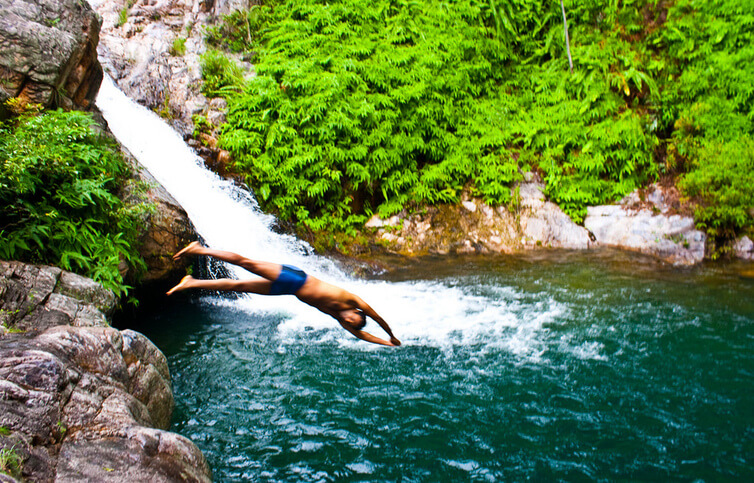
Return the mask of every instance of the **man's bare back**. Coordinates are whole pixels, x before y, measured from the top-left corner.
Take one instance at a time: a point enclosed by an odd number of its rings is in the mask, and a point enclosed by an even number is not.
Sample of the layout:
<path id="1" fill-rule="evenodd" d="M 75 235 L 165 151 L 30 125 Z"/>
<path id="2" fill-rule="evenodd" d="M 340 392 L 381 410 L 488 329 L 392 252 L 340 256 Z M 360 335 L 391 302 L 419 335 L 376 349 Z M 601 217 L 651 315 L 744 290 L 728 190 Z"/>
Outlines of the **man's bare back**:
<path id="1" fill-rule="evenodd" d="M 198 242 L 193 242 L 175 255 L 174 260 L 186 255 L 201 255 L 210 256 L 240 266 L 261 277 L 261 279 L 243 280 L 222 279 L 214 280 L 197 280 L 190 276 L 184 277 L 180 283 L 166 293 L 170 295 L 178 291 L 197 288 L 212 290 L 246 292 L 266 295 L 293 294 L 300 300 L 335 318 L 342 327 L 360 339 L 377 344 L 391 346 L 400 346 L 400 342 L 393 334 L 387 323 L 365 302 L 359 297 L 341 288 L 304 273 L 294 267 L 249 259 L 232 252 L 216 250 L 201 246 Z M 389 340 L 382 339 L 362 330 L 367 316 L 375 320 L 389 336 Z"/>

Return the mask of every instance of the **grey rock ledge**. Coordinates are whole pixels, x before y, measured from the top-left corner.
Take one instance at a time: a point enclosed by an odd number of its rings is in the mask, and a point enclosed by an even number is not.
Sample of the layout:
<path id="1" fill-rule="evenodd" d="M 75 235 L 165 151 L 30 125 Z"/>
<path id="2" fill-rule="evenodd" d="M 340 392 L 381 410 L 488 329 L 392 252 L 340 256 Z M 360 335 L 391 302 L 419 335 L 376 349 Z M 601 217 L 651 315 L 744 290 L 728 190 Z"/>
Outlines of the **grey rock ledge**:
<path id="1" fill-rule="evenodd" d="M 120 331 L 108 326 L 106 314 L 112 312 L 116 302 L 112 293 L 90 280 L 55 268 L 0 261 L 0 311 L 3 327 L 0 331 L 0 428 L 0 448 L 11 450 L 20 458 L 21 466 L 15 476 L 3 475 L 3 481 L 144 481 L 157 482 L 180 481 L 211 482 L 209 465 L 196 445 L 186 438 L 168 431 L 174 403 L 166 358 L 145 336 L 131 330 Z"/>

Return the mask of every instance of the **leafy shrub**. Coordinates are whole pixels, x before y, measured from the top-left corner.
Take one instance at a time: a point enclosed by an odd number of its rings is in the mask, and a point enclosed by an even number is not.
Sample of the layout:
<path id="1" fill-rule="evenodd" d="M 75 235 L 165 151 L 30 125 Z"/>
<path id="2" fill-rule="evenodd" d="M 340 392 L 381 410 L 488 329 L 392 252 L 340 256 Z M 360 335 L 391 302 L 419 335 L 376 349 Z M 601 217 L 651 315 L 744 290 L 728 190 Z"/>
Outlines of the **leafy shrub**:
<path id="1" fill-rule="evenodd" d="M 219 95 L 235 92 L 244 81 L 243 70 L 231 59 L 220 51 L 212 49 L 208 49 L 200 58 L 203 80 L 202 93 L 209 97 L 215 97 Z"/>
<path id="2" fill-rule="evenodd" d="M 679 172 L 681 180 L 679 186 L 684 194 L 700 203 L 695 215 L 700 226 L 714 238 L 729 238 L 751 225 L 752 198 L 752 140 L 754 136 L 754 20 L 754 3 L 744 0 L 721 0 L 706 2 L 679 0 L 668 10 L 666 26 L 651 39 L 668 54 L 661 77 L 666 80 L 661 99 L 661 128 L 671 133 L 667 140 L 667 169 Z"/>
<path id="3" fill-rule="evenodd" d="M 695 150 L 695 160 L 691 171 L 685 175 L 679 185 L 687 195 L 696 198 L 699 203 L 695 213 L 698 224 L 715 238 L 730 238 L 739 230 L 752 224 L 754 201 L 754 138 L 747 137 L 733 142 L 724 142 L 716 141 L 706 142 Z"/>
<path id="4" fill-rule="evenodd" d="M 0 126 L 0 205 L 4 207 L 0 213 L 0 258 L 18 259 L 36 263 L 50 263 L 90 277 L 120 294 L 127 290 L 118 271 L 121 260 L 138 267 L 143 267 L 143 263 L 135 249 L 140 223 L 140 215 L 147 207 L 126 205 L 115 195 L 128 178 L 129 172 L 115 145 L 92 130 L 93 121 L 89 113 L 57 111 L 37 115 L 25 114 Z"/>

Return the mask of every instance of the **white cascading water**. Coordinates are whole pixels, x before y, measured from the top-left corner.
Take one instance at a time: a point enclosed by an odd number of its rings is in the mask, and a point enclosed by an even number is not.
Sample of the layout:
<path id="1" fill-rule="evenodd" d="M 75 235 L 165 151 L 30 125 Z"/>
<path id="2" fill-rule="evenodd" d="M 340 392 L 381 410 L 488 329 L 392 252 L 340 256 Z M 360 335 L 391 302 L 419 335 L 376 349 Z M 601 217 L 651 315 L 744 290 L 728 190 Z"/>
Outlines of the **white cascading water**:
<path id="1" fill-rule="evenodd" d="M 339 285 L 360 296 L 388 321 L 396 336 L 408 345 L 429 345 L 449 349 L 457 345 L 473 345 L 484 351 L 493 347 L 513 352 L 527 359 L 536 358 L 544 351 L 543 325 L 558 320 L 568 308 L 547 297 L 534 304 L 523 304 L 518 293 L 510 287 L 486 287 L 493 295 L 480 296 L 463 289 L 427 281 L 394 283 L 356 280 L 343 273 L 330 260 L 312 254 L 306 245 L 293 237 L 277 234 L 271 230 L 272 217 L 261 212 L 252 195 L 205 168 L 201 159 L 168 124 L 152 112 L 132 101 L 119 90 L 110 78 L 105 77 L 96 102 L 115 136 L 184 208 L 207 245 L 214 248 L 233 251 L 248 257 L 295 265 L 316 276 Z M 334 320 L 290 296 L 249 296 L 215 303 L 230 303 L 252 314 L 281 314 L 285 317 L 278 330 L 283 343 L 294 343 L 304 338 L 317 341 L 335 340 L 348 347 L 368 348 L 374 346 L 357 341 L 338 326 Z M 386 336 L 377 325 L 370 321 L 366 329 L 380 337 Z M 239 278 L 254 276 L 239 268 L 230 267 Z M 596 357 L 599 348 L 582 355 L 587 358 Z"/>

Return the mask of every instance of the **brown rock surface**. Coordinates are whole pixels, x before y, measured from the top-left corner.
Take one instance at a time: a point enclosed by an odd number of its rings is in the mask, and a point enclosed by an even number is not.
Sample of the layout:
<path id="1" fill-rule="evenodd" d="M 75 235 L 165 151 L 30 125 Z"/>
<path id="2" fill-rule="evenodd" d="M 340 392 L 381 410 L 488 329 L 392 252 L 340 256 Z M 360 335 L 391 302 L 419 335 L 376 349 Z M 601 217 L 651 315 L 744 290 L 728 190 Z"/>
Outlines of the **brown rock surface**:
<path id="1" fill-rule="evenodd" d="M 96 48 L 99 41 L 100 20 L 87 2 L 80 0 L 0 0 L 0 104 L 13 97 L 17 97 L 28 102 L 41 104 L 46 107 L 60 107 L 86 110 L 93 105 L 103 74 L 97 56 Z"/>

